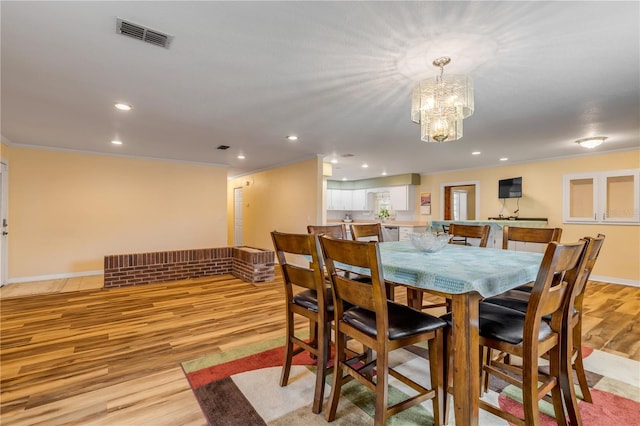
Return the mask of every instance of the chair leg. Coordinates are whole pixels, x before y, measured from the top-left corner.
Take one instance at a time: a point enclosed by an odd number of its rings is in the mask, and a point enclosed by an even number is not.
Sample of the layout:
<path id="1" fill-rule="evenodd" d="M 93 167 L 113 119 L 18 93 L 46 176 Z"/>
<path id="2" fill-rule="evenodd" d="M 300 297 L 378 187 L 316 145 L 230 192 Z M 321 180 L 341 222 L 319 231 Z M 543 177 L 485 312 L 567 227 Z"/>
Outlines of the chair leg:
<path id="1" fill-rule="evenodd" d="M 386 289 L 386 296 L 388 300 L 394 301 L 395 299 L 395 291 L 396 285 L 392 283 L 386 282 L 385 291 Z"/>
<path id="2" fill-rule="evenodd" d="M 575 370 L 579 385 L 582 395 L 582 400 L 589 403 L 593 403 L 593 400 L 590 391 L 585 372 L 580 348 L 578 348 L 576 358 L 574 362 L 573 367 Z"/>
<path id="3" fill-rule="evenodd" d="M 523 360 L 523 385 L 522 390 L 523 406 L 525 417 L 525 424 L 532 426 L 540 426 L 540 417 L 537 394 L 538 380 L 538 371 L 537 358 L 531 353 L 525 353 Z M 565 423 L 558 422 L 559 425 Z"/>
<path id="4" fill-rule="evenodd" d="M 577 352 L 573 367 L 575 369 L 583 400 L 589 403 L 593 403 L 593 401 L 588 384 L 584 367 L 581 348 L 582 348 L 581 329 L 581 325 L 579 322 L 573 329 L 573 346 Z"/>
<path id="5" fill-rule="evenodd" d="M 328 333 L 330 333 L 330 323 L 326 323 L 324 327 L 320 327 L 318 333 L 318 353 L 316 367 L 316 379 L 314 395 L 314 401 L 312 407 L 312 412 L 316 414 L 320 413 L 322 410 L 324 396 L 325 380 L 327 372 L 327 367 L 329 351 L 329 342 Z"/>
<path id="6" fill-rule="evenodd" d="M 325 419 L 329 422 L 335 420 L 336 413 L 341 391 L 341 387 L 343 383 L 343 376 L 342 365 L 346 359 L 346 339 L 344 334 L 338 330 L 339 328 L 338 324 L 336 324 L 335 339 L 335 349 L 332 386 L 329 401 L 329 407 L 325 411 Z"/>
<path id="7" fill-rule="evenodd" d="M 448 424 L 450 416 L 450 400 L 449 387 L 451 386 L 453 379 L 450 351 L 452 350 L 452 335 L 450 327 L 446 327 L 444 331 L 443 344 L 443 352 L 444 356 L 443 367 L 443 384 L 444 390 L 442 400 L 442 414 L 443 420 L 442 424 Z"/>
<path id="8" fill-rule="evenodd" d="M 313 347 L 318 347 L 318 323 L 310 320 L 309 325 L 309 333 L 310 337 L 309 344 Z M 316 359 L 316 355 L 311 353 L 309 355 L 311 359 Z"/>
<path id="9" fill-rule="evenodd" d="M 490 366 L 492 361 L 492 353 L 493 355 L 492 349 L 487 347 L 483 347 L 481 351 L 481 357 L 483 357 L 483 363 L 481 367 L 481 395 L 488 392 L 489 388 L 490 376 L 484 367 L 485 365 Z"/>
<path id="10" fill-rule="evenodd" d="M 563 383 L 568 383 L 565 376 L 563 376 L 563 372 L 568 366 L 570 370 L 570 364 L 566 365 L 566 361 L 568 358 L 570 363 L 570 357 L 563 360 L 561 357 L 563 351 L 559 346 L 565 346 L 564 342 L 562 342 L 554 348 L 549 351 L 549 374 L 554 377 L 558 377 L 558 383 L 551 390 L 552 401 L 557 424 L 566 425 L 567 423 L 564 408 L 562 390 L 564 392 Z M 566 407 L 570 414 L 574 411 L 571 404 Z M 575 402 L 575 395 L 572 383 L 570 384 L 571 391 Z M 574 425 L 582 425 L 581 420 L 576 423 L 570 423 Z M 577 414 L 579 420 L 579 411 Z"/>
<path id="11" fill-rule="evenodd" d="M 388 361 L 388 352 L 385 350 L 377 354 L 376 363 L 376 400 L 375 409 L 374 426 L 383 426 L 386 424 L 388 403 L 388 370 L 389 366 Z"/>
<path id="12" fill-rule="evenodd" d="M 432 402 L 434 418 L 434 423 L 436 426 L 445 424 L 445 420 L 444 416 L 446 399 L 445 395 L 446 391 L 445 373 L 447 360 L 446 352 L 444 350 L 444 338 L 442 329 L 438 329 L 434 339 L 428 342 L 431 386 L 436 392 L 435 396 Z"/>
<path id="13" fill-rule="evenodd" d="M 566 340 L 562 342 L 562 347 L 560 353 L 560 364 L 559 368 L 560 372 L 559 378 L 559 382 L 562 392 L 562 394 L 569 419 L 570 425 L 581 425 L 582 423 L 575 390 L 573 379 L 572 359 L 574 350 L 571 335 Z M 578 358 L 580 358 L 580 354 L 578 352 Z"/>
<path id="14" fill-rule="evenodd" d="M 291 367 L 292 363 L 293 354 L 294 350 L 293 345 L 291 338 L 294 332 L 294 326 L 293 313 L 290 311 L 288 311 L 286 317 L 286 336 L 285 356 L 282 369 L 280 381 L 280 386 L 282 387 L 287 386 Z"/>

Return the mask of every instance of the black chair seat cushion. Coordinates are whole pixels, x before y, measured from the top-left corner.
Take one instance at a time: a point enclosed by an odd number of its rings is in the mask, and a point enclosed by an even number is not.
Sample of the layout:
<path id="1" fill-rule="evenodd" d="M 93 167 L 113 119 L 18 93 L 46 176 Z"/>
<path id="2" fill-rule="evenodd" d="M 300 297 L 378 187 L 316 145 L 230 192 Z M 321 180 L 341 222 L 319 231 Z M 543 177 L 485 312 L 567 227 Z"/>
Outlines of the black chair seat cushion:
<path id="1" fill-rule="evenodd" d="M 529 285 L 525 285 L 518 287 L 514 290 L 518 291 L 525 292 L 530 294 L 532 292 L 533 288 L 533 286 Z"/>
<path id="2" fill-rule="evenodd" d="M 438 318 L 391 301 L 387 301 L 387 305 L 389 321 L 389 339 L 394 340 L 408 337 L 422 333 L 435 330 L 446 325 L 444 321 Z M 344 321 L 361 331 L 372 336 L 377 336 L 375 313 L 371 311 L 355 306 L 345 311 L 343 317 Z"/>
<path id="3" fill-rule="evenodd" d="M 484 302 L 481 302 L 479 306 L 479 334 L 484 337 L 505 342 L 516 345 L 522 343 L 524 335 L 525 313 L 517 310 L 502 306 Z M 540 325 L 538 338 L 540 342 L 545 339 L 552 333 L 550 326 L 543 320 Z M 440 317 L 452 326 L 452 314 L 450 313 Z"/>
<path id="4" fill-rule="evenodd" d="M 484 299 L 482 303 L 488 303 L 505 307 L 516 310 L 522 312 L 526 312 L 528 305 L 528 300 L 517 299 L 506 296 L 496 296 L 490 298 Z M 548 314 L 542 317 L 543 320 L 549 322 L 551 321 L 552 315 Z M 575 315 L 577 312 L 574 307 L 573 314 Z"/>
<path id="5" fill-rule="evenodd" d="M 526 312 L 528 305 L 528 301 L 524 300 L 516 299 L 504 296 L 497 296 L 489 298 L 483 300 L 482 303 L 488 303 L 505 307 L 521 312 Z"/>
<path id="6" fill-rule="evenodd" d="M 296 304 L 301 306 L 314 312 L 318 312 L 318 307 L 317 292 L 314 290 L 307 289 L 293 296 L 293 302 Z M 334 310 L 332 294 L 331 289 L 327 288 L 326 294 L 327 308 L 328 312 L 333 312 Z"/>

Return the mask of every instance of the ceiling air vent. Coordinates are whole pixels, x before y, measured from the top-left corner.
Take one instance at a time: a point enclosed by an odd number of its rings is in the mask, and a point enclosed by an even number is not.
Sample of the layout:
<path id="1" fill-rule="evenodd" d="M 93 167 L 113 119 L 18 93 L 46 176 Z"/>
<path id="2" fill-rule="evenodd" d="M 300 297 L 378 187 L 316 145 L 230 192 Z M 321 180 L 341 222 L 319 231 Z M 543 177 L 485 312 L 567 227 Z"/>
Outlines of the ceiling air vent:
<path id="1" fill-rule="evenodd" d="M 166 48 L 168 48 L 173 38 L 174 37 L 134 23 L 126 21 L 121 18 L 117 18 L 116 23 L 117 24 L 116 29 L 117 33 L 137 39 L 152 44 Z"/>

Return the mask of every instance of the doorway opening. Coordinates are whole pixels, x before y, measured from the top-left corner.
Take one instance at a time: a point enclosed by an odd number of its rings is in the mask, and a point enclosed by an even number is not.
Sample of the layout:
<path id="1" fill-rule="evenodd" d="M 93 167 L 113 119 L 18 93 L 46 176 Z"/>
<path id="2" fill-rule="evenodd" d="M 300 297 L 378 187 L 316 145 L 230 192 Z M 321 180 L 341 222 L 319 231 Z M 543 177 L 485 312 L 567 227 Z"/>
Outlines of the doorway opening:
<path id="1" fill-rule="evenodd" d="M 441 185 L 441 217 L 445 220 L 453 220 L 457 221 L 470 220 L 479 220 L 479 181 L 470 181 L 468 182 L 445 183 Z"/>

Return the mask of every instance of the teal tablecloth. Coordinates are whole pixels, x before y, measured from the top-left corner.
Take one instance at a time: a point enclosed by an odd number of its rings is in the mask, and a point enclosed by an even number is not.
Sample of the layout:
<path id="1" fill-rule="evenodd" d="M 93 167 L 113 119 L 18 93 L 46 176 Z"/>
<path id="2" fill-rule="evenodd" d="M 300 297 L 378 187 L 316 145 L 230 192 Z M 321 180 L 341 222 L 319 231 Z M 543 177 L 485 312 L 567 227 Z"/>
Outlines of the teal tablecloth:
<path id="1" fill-rule="evenodd" d="M 523 252 L 449 244 L 442 250 L 436 253 L 428 253 L 419 251 L 408 241 L 380 243 L 380 253 L 384 276 L 386 280 L 415 287 L 433 290 L 453 294 L 475 291 L 484 297 L 491 297 L 535 280 L 543 255 L 539 253 Z M 368 274 L 366 270 L 354 270 L 354 272 Z"/>

